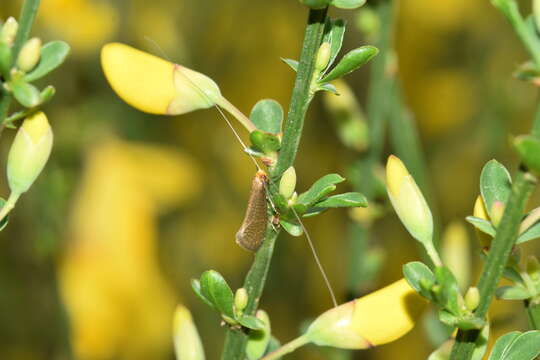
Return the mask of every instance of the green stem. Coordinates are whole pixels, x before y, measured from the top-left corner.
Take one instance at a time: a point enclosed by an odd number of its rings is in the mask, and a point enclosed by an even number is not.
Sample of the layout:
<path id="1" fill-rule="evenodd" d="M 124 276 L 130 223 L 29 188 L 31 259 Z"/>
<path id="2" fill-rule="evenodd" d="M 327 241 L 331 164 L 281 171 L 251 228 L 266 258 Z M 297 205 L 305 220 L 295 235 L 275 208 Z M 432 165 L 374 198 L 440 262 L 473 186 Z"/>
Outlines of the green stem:
<path id="1" fill-rule="evenodd" d="M 19 26 L 18 30 L 12 50 L 13 56 L 15 62 L 21 49 L 27 40 L 30 34 L 31 29 L 37 13 L 40 4 L 40 0 L 26 0 L 23 5 L 21 10 L 21 14 L 19 20 Z"/>
<path id="2" fill-rule="evenodd" d="M 297 338 L 282 346 L 276 350 L 261 358 L 261 360 L 272 360 L 281 358 L 281 357 L 294 351 L 300 347 L 309 343 L 309 339 L 303 335 Z"/>
<path id="3" fill-rule="evenodd" d="M 282 141 L 282 145 L 275 171 L 270 175 L 277 180 L 282 173 L 294 163 L 301 136 L 304 120 L 311 97 L 310 87 L 314 69 L 316 55 L 322 41 L 327 9 L 321 10 L 310 10 L 296 79 Z M 269 223 L 262 247 L 257 252 L 253 263 L 246 277 L 244 285 L 248 293 L 249 301 L 244 313 L 248 315 L 253 315 L 257 309 L 264 287 L 273 253 L 275 242 L 278 234 Z M 247 341 L 247 334 L 241 330 L 228 329 L 221 360 L 243 360 L 245 356 L 245 349 Z"/>
<path id="4" fill-rule="evenodd" d="M 517 237 L 520 223 L 527 201 L 534 188 L 535 180 L 531 175 L 523 170 L 520 170 L 517 174 L 507 206 L 495 237 L 492 242 L 482 274 L 480 278 L 478 286 L 480 293 L 480 303 L 474 314 L 481 318 L 485 317 L 494 294 L 508 260 L 511 250 Z M 464 331 L 460 330 L 457 335 L 455 344 L 452 350 L 450 360 L 466 360 L 471 359 L 475 346 L 475 342 L 479 332 L 477 331 Z"/>
<path id="5" fill-rule="evenodd" d="M 319 48 L 322 42 L 324 31 L 327 9 L 310 10 L 299 64 L 286 122 L 278 162 L 272 176 L 275 179 L 279 178 L 284 171 L 293 165 L 299 145 L 305 116 L 311 99 L 311 95 L 310 91 L 316 57 Z"/>
<path id="6" fill-rule="evenodd" d="M 528 302 L 526 305 L 530 328 L 534 330 L 540 330 L 540 304 L 539 304 L 535 302 Z"/>

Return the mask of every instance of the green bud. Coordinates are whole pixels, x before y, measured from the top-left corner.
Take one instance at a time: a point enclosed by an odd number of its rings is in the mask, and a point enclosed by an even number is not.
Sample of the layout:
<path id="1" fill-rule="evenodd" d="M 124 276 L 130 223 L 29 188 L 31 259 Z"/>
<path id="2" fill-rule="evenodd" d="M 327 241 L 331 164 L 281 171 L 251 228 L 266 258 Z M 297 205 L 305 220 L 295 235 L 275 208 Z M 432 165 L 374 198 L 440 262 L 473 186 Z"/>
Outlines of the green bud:
<path id="1" fill-rule="evenodd" d="M 313 9 L 322 9 L 328 6 L 329 6 L 330 0 L 300 0 L 301 3 Z"/>
<path id="2" fill-rule="evenodd" d="M 527 258 L 526 271 L 533 281 L 536 281 L 540 280 L 540 264 L 536 256 L 532 255 Z"/>
<path id="3" fill-rule="evenodd" d="M 248 303 L 249 298 L 247 292 L 245 288 L 240 288 L 236 291 L 234 301 L 235 307 L 237 311 L 242 312 L 246 307 Z"/>
<path id="4" fill-rule="evenodd" d="M 291 166 L 284 172 L 281 178 L 279 186 L 279 192 L 285 199 L 289 199 L 293 194 L 295 190 L 297 177 L 296 176 L 295 168 Z"/>
<path id="5" fill-rule="evenodd" d="M 28 72 L 32 70 L 37 65 L 40 60 L 42 43 L 40 39 L 35 37 L 26 42 L 22 48 L 17 59 L 17 67 L 23 71 Z"/>
<path id="6" fill-rule="evenodd" d="M 323 42 L 320 47 L 317 54 L 315 66 L 316 71 L 318 72 L 322 71 L 327 67 L 330 60 L 331 54 L 331 46 L 329 42 Z"/>
<path id="7" fill-rule="evenodd" d="M 464 299 L 466 308 L 471 311 L 474 311 L 478 307 L 480 299 L 480 295 L 479 291 L 477 287 L 470 287 L 467 291 Z"/>
<path id="8" fill-rule="evenodd" d="M 268 314 L 263 310 L 258 310 L 255 316 L 265 324 L 264 330 L 256 331 L 250 331 L 247 345 L 246 346 L 246 355 L 249 360 L 256 360 L 261 358 L 265 353 L 269 343 L 271 336 L 271 331 L 270 320 Z"/>
<path id="9" fill-rule="evenodd" d="M 13 43 L 15 39 L 18 29 L 18 23 L 16 19 L 12 17 L 9 17 L 4 24 L 0 32 L 0 42 L 6 43 L 7 44 L 11 46 Z"/>
<path id="10" fill-rule="evenodd" d="M 41 99 L 41 103 L 43 104 L 51 100 L 54 96 L 56 93 L 56 89 L 51 84 L 41 91 L 40 95 Z"/>
<path id="11" fill-rule="evenodd" d="M 8 183 L 12 193 L 21 194 L 27 191 L 37 178 L 43 169 L 49 157 L 53 143 L 53 134 L 46 116 L 43 112 L 37 112 L 26 119 L 19 129 L 11 147 L 8 157 L 7 170 Z"/>

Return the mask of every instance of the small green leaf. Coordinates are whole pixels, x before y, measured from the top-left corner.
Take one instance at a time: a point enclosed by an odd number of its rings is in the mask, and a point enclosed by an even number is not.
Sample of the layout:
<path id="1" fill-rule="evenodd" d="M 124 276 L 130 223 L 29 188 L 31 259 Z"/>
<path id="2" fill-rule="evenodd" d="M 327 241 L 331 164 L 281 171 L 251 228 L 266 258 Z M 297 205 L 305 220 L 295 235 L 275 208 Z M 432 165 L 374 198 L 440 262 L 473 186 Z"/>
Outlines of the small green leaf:
<path id="1" fill-rule="evenodd" d="M 281 106 L 277 101 L 270 99 L 263 99 L 256 103 L 251 112 L 250 117 L 251 120 L 258 129 L 268 133 L 277 134 L 281 132 L 282 123 L 284 115 L 283 110 Z"/>
<path id="2" fill-rule="evenodd" d="M 221 274 L 213 270 L 210 270 L 203 273 L 200 279 L 200 285 L 201 293 L 223 314 L 233 319 L 235 318 L 233 307 L 234 299 L 233 292 Z"/>
<path id="3" fill-rule="evenodd" d="M 326 208 L 354 207 L 367 207 L 368 203 L 367 199 L 363 194 L 356 192 L 349 192 L 331 196 L 315 204 L 315 207 Z"/>
<path id="4" fill-rule="evenodd" d="M 62 41 L 53 41 L 44 45 L 41 49 L 41 59 L 37 67 L 32 71 L 25 76 L 25 80 L 28 82 L 32 82 L 43 77 L 58 67 L 64 62 L 70 51 L 70 46 L 66 43 Z"/>
<path id="5" fill-rule="evenodd" d="M 344 181 L 346 179 L 337 174 L 329 174 L 324 176 L 318 180 L 313 184 L 309 190 L 299 195 L 297 201 L 297 205 L 304 205 L 306 209 L 314 205 L 318 201 L 336 189 L 335 185 Z M 305 208 L 303 212 L 301 213 L 305 212 Z"/>
<path id="6" fill-rule="evenodd" d="M 257 318 L 254 316 L 246 315 L 242 315 L 242 316 L 236 319 L 241 325 L 247 328 L 258 331 L 263 330 L 265 327 L 265 323 L 261 320 Z"/>
<path id="7" fill-rule="evenodd" d="M 367 0 L 334 0 L 330 3 L 336 7 L 344 9 L 355 9 L 364 5 L 366 1 Z"/>
<path id="8" fill-rule="evenodd" d="M 0 42 L 0 74 L 1 74 L 6 78 L 9 74 L 11 67 L 13 63 L 11 47 L 7 44 L 3 42 Z"/>
<path id="9" fill-rule="evenodd" d="M 503 277 L 514 282 L 519 284 L 523 284 L 523 280 L 520 273 L 513 268 L 509 267 L 505 267 L 503 274 Z"/>
<path id="10" fill-rule="evenodd" d="M 487 211 L 490 216 L 492 216 L 493 205 L 496 201 L 500 201 L 505 205 L 511 192 L 511 178 L 509 173 L 503 165 L 495 160 L 491 160 L 483 167 L 480 178 L 480 190 Z"/>
<path id="11" fill-rule="evenodd" d="M 433 295 L 429 289 L 434 285 L 436 280 L 435 276 L 431 270 L 424 264 L 420 262 L 417 261 L 413 262 L 409 262 L 403 266 L 403 273 L 405 278 L 411 287 L 417 292 L 424 297 L 430 300 L 433 300 Z"/>
<path id="12" fill-rule="evenodd" d="M 514 146 L 518 153 L 523 163 L 531 170 L 538 175 L 540 172 L 540 140 L 532 135 L 527 135 L 517 137 L 514 141 Z"/>
<path id="13" fill-rule="evenodd" d="M 540 221 L 532 226 L 519 236 L 516 242 L 516 244 L 520 244 L 534 239 L 540 238 Z"/>
<path id="14" fill-rule="evenodd" d="M 440 287 L 438 291 L 436 291 L 436 295 L 439 305 L 448 310 L 455 315 L 460 315 L 460 308 L 458 298 L 460 296 L 458 283 L 452 272 L 448 268 L 444 266 L 440 266 L 435 269 L 435 276 L 437 280 L 437 283 Z"/>
<path id="15" fill-rule="evenodd" d="M 536 330 L 532 330 L 521 334 L 513 339 L 509 344 L 503 351 L 503 353 L 501 357 L 497 359 L 498 360 L 532 360 L 536 358 L 540 353 L 540 331 Z M 497 360 L 494 357 L 492 360 Z"/>
<path id="16" fill-rule="evenodd" d="M 278 339 L 273 336 L 271 336 L 270 339 L 265 355 L 270 353 L 276 350 L 281 347 L 281 343 Z M 278 360 L 282 358 L 280 357 L 278 358 L 275 359 Z"/>
<path id="17" fill-rule="evenodd" d="M 9 83 L 14 96 L 19 103 L 23 106 L 29 108 L 33 108 L 41 103 L 41 98 L 40 91 L 34 86 L 23 80 L 20 77 L 19 79 L 15 79 Z"/>
<path id="18" fill-rule="evenodd" d="M 281 145 L 280 140 L 274 135 L 270 133 L 259 130 L 255 130 L 250 133 L 250 139 L 252 143 L 256 150 L 259 150 L 266 154 L 273 152 L 279 151 Z"/>
<path id="19" fill-rule="evenodd" d="M 7 225 L 9 221 L 9 216 L 5 216 L 0 222 L 0 231 L 2 231 Z M 0 197 L 0 210 L 5 205 L 6 201 L 6 200 Z"/>
<path id="20" fill-rule="evenodd" d="M 439 315 L 439 319 L 442 323 L 447 325 L 453 328 L 455 328 L 458 321 L 458 320 L 457 316 L 453 315 L 453 314 L 446 310 L 439 310 L 438 315 Z"/>
<path id="21" fill-rule="evenodd" d="M 517 331 L 513 331 L 502 336 L 496 341 L 494 345 L 491 353 L 488 360 L 502 360 L 505 352 L 508 347 L 520 336 L 521 332 Z"/>
<path id="22" fill-rule="evenodd" d="M 322 78 L 320 82 L 328 82 L 344 76 L 352 72 L 365 64 L 375 56 L 377 55 L 378 51 L 376 47 L 368 45 L 353 50 L 344 55 L 337 65 L 327 75 Z"/>
<path id="23" fill-rule="evenodd" d="M 257 314 L 255 319 L 261 322 L 263 326 L 260 331 L 250 331 L 248 334 L 248 341 L 246 347 L 246 355 L 248 360 L 256 360 L 261 358 L 266 352 L 268 348 L 269 344 L 271 340 L 271 331 L 270 320 L 268 314 L 262 310 L 258 310 Z"/>
<path id="24" fill-rule="evenodd" d="M 41 99 L 41 103 L 44 104 L 48 102 L 53 98 L 56 93 L 56 89 L 51 85 L 50 85 L 41 91 L 40 95 Z"/>
<path id="25" fill-rule="evenodd" d="M 521 286 L 517 285 L 518 286 L 507 286 L 501 287 L 497 289 L 495 294 L 497 298 L 504 300 L 525 300 L 531 298 L 532 295 L 530 293 L 527 289 Z"/>
<path id="26" fill-rule="evenodd" d="M 326 26 L 329 30 L 328 29 L 326 33 L 323 41 L 331 44 L 331 52 L 330 59 L 328 64 L 327 69 L 334 63 L 337 56 L 342 46 L 346 25 L 345 21 L 341 19 L 332 20 L 328 18 Z"/>
<path id="27" fill-rule="evenodd" d="M 295 220 L 288 220 L 281 218 L 280 220 L 280 224 L 286 232 L 295 237 L 299 237 L 303 234 L 303 230 L 300 224 Z"/>
<path id="28" fill-rule="evenodd" d="M 285 58 L 281 58 L 282 61 L 289 66 L 296 72 L 298 71 L 299 62 L 296 60 Z"/>
<path id="29" fill-rule="evenodd" d="M 328 208 L 314 207 L 310 207 L 306 212 L 302 214 L 302 217 L 308 218 L 311 217 L 318 215 L 328 210 Z"/>
<path id="30" fill-rule="evenodd" d="M 488 221 L 487 220 L 472 216 L 467 216 L 466 219 L 469 223 L 476 227 L 479 230 L 493 237 L 495 236 L 496 232 L 496 230 L 492 224 Z"/>
<path id="31" fill-rule="evenodd" d="M 332 84 L 328 83 L 323 84 L 319 85 L 318 89 L 320 90 L 329 92 L 334 94 L 335 95 L 339 95 L 337 88 Z"/>
<path id="32" fill-rule="evenodd" d="M 479 318 L 473 315 L 469 316 L 467 316 L 459 317 L 456 323 L 456 327 L 462 330 L 468 331 L 469 330 L 478 330 L 484 327 L 486 324 L 485 320 Z"/>
<path id="33" fill-rule="evenodd" d="M 196 279 L 192 279 L 191 281 L 191 285 L 194 292 L 203 302 L 212 308 L 216 309 L 215 308 L 214 304 L 202 294 L 201 288 L 200 281 Z"/>

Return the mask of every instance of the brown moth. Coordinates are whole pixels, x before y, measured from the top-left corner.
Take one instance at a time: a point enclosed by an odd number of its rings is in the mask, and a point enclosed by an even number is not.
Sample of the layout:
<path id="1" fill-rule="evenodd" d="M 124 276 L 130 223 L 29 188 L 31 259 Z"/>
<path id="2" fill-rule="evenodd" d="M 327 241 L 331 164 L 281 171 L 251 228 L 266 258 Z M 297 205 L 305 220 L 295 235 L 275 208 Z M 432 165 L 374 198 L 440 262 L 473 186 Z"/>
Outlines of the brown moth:
<path id="1" fill-rule="evenodd" d="M 254 252 L 258 250 L 263 241 L 268 221 L 266 190 L 266 186 L 268 179 L 266 173 L 260 170 L 256 174 L 253 180 L 247 207 L 244 219 L 240 228 L 236 235 L 236 243 L 245 249 Z"/>

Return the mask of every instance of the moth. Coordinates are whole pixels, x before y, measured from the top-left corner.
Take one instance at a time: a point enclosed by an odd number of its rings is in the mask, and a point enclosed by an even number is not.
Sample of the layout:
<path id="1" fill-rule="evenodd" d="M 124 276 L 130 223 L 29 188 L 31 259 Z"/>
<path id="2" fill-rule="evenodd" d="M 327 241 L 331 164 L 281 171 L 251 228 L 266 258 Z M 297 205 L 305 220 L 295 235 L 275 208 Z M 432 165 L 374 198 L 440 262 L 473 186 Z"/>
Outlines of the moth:
<path id="1" fill-rule="evenodd" d="M 265 234 L 268 221 L 267 202 L 267 188 L 268 178 L 265 172 L 261 170 L 258 170 L 253 180 L 246 211 L 244 219 L 240 228 L 236 234 L 236 243 L 248 251 L 256 252 L 262 244 Z"/>

